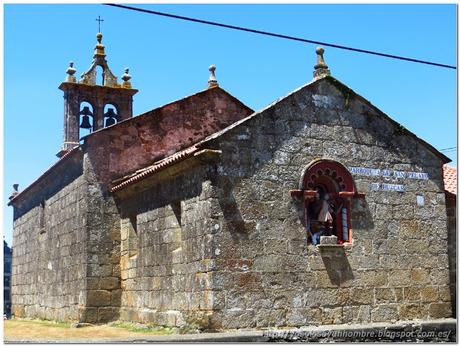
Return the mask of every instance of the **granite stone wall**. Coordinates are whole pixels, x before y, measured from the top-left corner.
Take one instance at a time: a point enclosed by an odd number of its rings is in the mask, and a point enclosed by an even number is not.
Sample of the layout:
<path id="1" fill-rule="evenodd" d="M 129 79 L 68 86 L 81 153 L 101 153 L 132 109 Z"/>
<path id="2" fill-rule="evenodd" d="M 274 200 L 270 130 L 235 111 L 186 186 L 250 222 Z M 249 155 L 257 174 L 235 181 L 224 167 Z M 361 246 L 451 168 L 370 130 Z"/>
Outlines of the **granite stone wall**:
<path id="1" fill-rule="evenodd" d="M 63 321 L 80 319 L 85 302 L 84 290 L 86 283 L 86 234 L 85 230 L 86 216 L 86 198 L 87 186 L 82 174 L 81 157 L 77 154 L 77 158 L 70 159 L 64 167 L 60 167 L 39 186 L 34 187 L 37 191 L 22 199 L 15 208 L 12 279 L 12 312 L 15 317 L 27 317 Z"/>
<path id="2" fill-rule="evenodd" d="M 86 223 L 87 241 L 85 245 L 87 254 L 86 269 L 86 277 L 87 283 L 85 293 L 85 309 L 80 321 L 90 323 L 103 323 L 118 319 L 121 295 L 120 278 L 120 215 L 113 198 L 107 189 L 107 184 L 94 170 L 93 163 L 88 154 L 84 156 L 84 169 L 86 181 L 88 186 L 87 193 L 87 200 L 88 210 Z"/>
<path id="3" fill-rule="evenodd" d="M 307 324 L 331 324 L 443 318 L 451 315 L 447 245 L 446 210 L 442 179 L 441 160 L 402 127 L 391 121 L 368 103 L 332 79 L 327 78 L 292 94 L 231 130 L 205 143 L 208 147 L 222 150 L 222 158 L 217 168 L 218 176 L 212 180 L 213 194 L 210 201 L 214 216 L 218 216 L 219 230 L 214 236 L 216 269 L 212 274 L 211 282 L 214 292 L 212 324 L 224 328 L 244 328 L 276 326 L 299 326 Z M 352 244 L 333 250 L 324 250 L 308 244 L 303 217 L 303 203 L 290 196 L 289 190 L 299 188 L 299 180 L 306 166 L 315 158 L 326 158 L 338 161 L 348 167 L 362 167 L 403 172 L 421 172 L 429 174 L 426 180 L 410 178 L 408 174 L 389 177 L 353 174 L 358 191 L 366 194 L 364 199 L 354 199 L 352 206 Z M 405 192 L 385 191 L 375 187 L 377 183 L 404 185 Z"/>
<path id="4" fill-rule="evenodd" d="M 446 193 L 446 206 L 447 210 L 448 230 L 448 251 L 449 261 L 450 283 L 450 291 L 452 304 L 453 316 L 456 317 L 456 307 L 457 267 L 457 226 L 456 228 L 457 220 L 456 197 L 457 196 L 450 193 Z"/>
<path id="5" fill-rule="evenodd" d="M 211 136 L 201 147 L 222 150 L 219 159 L 189 158 L 112 195 L 108 190 L 121 144 L 106 134 L 104 149 L 89 140 L 73 159 L 54 170 L 15 205 L 15 222 L 12 291 L 14 316 L 97 323 L 120 320 L 171 326 L 219 329 L 352 323 L 389 322 L 400 320 L 445 318 L 451 315 L 447 221 L 441 159 L 415 137 L 363 99 L 332 78 L 326 78 L 297 91 L 218 136 Z M 303 201 L 290 195 L 290 190 L 300 189 L 299 182 L 306 166 L 318 157 L 336 160 L 351 171 L 358 191 L 366 195 L 352 200 L 352 243 L 342 247 L 322 248 L 307 244 Z M 388 191 L 385 187 L 397 185 L 401 191 Z M 136 158 L 125 155 L 125 165 Z M 124 146 L 137 135 L 130 133 Z"/>
<path id="6" fill-rule="evenodd" d="M 213 308 L 214 293 L 211 286 L 211 272 L 215 266 L 213 258 L 213 234 L 219 230 L 219 225 L 212 220 L 209 200 L 211 189 L 209 178 L 213 167 L 196 166 L 184 174 L 152 183 L 142 190 L 142 186 L 127 190 L 118 200 L 122 220 L 121 233 L 121 298 L 120 319 L 160 325 L 182 327 L 186 325 L 201 328 L 209 327 L 209 315 Z"/>

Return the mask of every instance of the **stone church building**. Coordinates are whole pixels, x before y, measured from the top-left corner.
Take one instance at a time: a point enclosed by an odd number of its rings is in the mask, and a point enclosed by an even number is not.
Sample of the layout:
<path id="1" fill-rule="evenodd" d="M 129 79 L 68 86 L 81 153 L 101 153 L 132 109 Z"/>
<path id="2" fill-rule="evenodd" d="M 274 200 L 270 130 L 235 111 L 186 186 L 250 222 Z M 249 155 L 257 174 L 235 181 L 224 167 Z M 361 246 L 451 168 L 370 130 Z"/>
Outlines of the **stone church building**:
<path id="1" fill-rule="evenodd" d="M 59 87 L 64 93 L 64 141 L 56 163 L 25 189 L 13 193 L 9 203 L 14 209 L 12 308 L 13 316 L 96 323 L 120 320 L 171 326 L 195 325 L 205 329 L 219 329 L 380 322 L 451 317 L 451 302 L 446 201 L 442 167 L 450 160 L 331 75 L 319 47 L 313 80 L 261 110 L 255 112 L 219 86 L 212 65 L 208 89 L 133 117 L 132 102 L 135 92 L 127 69 L 120 82 L 108 67 L 102 36 L 99 32 L 92 65 L 78 80 L 72 62 L 67 70 L 67 78 Z M 103 69 L 102 82 L 98 85 L 97 68 Z"/>

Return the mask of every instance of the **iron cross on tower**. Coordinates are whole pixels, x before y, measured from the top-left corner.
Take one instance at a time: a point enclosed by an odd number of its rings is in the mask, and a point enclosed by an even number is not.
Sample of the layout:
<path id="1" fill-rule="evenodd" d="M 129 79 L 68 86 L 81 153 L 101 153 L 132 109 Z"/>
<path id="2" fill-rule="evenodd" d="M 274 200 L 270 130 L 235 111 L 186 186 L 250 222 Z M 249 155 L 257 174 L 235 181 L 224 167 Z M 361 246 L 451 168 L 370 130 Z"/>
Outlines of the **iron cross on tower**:
<path id="1" fill-rule="evenodd" d="M 96 21 L 98 21 L 98 30 L 99 28 L 98 32 L 101 32 L 101 22 L 105 21 L 102 19 L 101 18 L 99 15 L 97 19 L 96 17 Z"/>

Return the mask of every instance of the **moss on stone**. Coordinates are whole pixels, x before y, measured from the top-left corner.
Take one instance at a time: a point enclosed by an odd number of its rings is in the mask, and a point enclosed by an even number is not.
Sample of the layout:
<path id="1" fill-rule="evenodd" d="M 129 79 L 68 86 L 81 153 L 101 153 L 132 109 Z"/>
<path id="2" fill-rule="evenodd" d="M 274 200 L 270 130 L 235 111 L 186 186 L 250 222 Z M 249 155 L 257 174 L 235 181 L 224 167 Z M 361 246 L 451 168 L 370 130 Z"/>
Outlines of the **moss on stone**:
<path id="1" fill-rule="evenodd" d="M 403 135 L 407 134 L 407 130 L 403 125 L 399 124 L 395 127 L 394 134 L 397 135 Z"/>
<path id="2" fill-rule="evenodd" d="M 353 90 L 352 90 L 333 77 L 331 76 L 329 76 L 324 77 L 324 78 L 331 82 L 339 91 L 342 95 L 345 101 L 344 105 L 345 109 L 348 109 L 349 105 L 349 101 L 356 96 L 356 95 Z"/>

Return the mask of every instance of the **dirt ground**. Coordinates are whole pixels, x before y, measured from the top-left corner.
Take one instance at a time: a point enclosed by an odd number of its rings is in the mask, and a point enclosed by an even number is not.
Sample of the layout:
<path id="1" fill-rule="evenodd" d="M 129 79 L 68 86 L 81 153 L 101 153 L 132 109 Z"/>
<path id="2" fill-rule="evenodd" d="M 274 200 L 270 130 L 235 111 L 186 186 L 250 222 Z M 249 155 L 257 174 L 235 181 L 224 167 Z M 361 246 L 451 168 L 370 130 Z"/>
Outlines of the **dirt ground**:
<path id="1" fill-rule="evenodd" d="M 170 334 L 172 330 L 151 330 L 145 331 L 137 330 L 134 326 L 126 324 L 121 324 L 118 326 L 103 325 L 95 326 L 87 326 L 79 328 L 74 328 L 68 323 L 57 323 L 45 321 L 29 320 L 4 320 L 4 337 L 5 341 L 23 340 L 43 340 L 88 339 L 102 339 L 149 336 Z"/>

